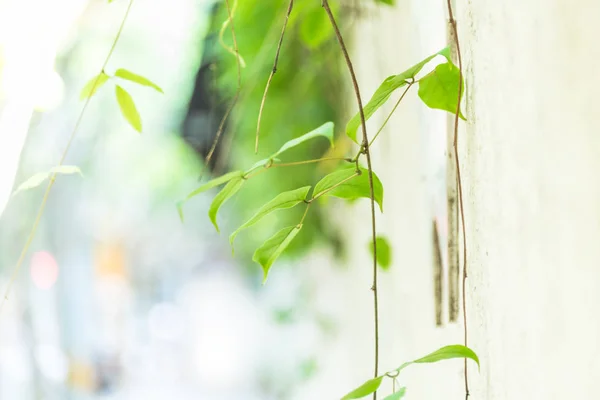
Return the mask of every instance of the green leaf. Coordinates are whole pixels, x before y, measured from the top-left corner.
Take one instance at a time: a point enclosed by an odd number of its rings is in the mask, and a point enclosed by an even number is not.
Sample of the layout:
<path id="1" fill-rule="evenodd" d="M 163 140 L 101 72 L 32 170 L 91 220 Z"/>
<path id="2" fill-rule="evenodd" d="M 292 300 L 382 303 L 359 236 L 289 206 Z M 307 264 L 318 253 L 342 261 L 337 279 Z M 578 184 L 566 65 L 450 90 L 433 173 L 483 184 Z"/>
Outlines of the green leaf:
<path id="1" fill-rule="evenodd" d="M 184 216 L 183 207 L 184 201 L 178 201 L 176 204 L 176 206 L 180 220 L 183 224 L 184 222 Z"/>
<path id="2" fill-rule="evenodd" d="M 124 117 L 135 130 L 141 133 L 142 129 L 142 124 L 141 119 L 134 102 L 130 94 L 124 89 L 117 84 L 115 93 L 121 111 Z"/>
<path id="3" fill-rule="evenodd" d="M 187 195 L 185 199 L 182 200 L 177 203 L 177 208 L 179 216 L 182 222 L 184 222 L 183 208 L 183 204 L 195 196 L 208 190 L 225 183 L 237 177 L 241 177 L 245 174 L 241 171 L 234 171 L 211 180 L 204 184 Z"/>
<path id="4" fill-rule="evenodd" d="M 402 387 L 394 393 L 384 398 L 383 400 L 398 400 L 404 397 L 406 392 L 406 388 L 404 387 Z"/>
<path id="5" fill-rule="evenodd" d="M 100 87 L 104 85 L 109 78 L 109 76 L 103 72 L 102 72 L 90 79 L 83 88 L 80 94 L 80 99 L 83 100 L 94 95 L 100 88 Z"/>
<path id="6" fill-rule="evenodd" d="M 327 175 L 319 181 L 315 187 L 313 197 L 319 197 L 323 195 L 328 196 L 332 196 L 352 200 L 360 198 L 370 198 L 370 190 L 368 173 L 367 169 L 360 167 L 360 175 L 353 177 L 357 171 L 353 168 L 343 168 L 335 171 Z M 383 202 L 383 186 L 377 175 L 373 172 L 374 197 L 382 212 Z"/>
<path id="7" fill-rule="evenodd" d="M 374 378 L 367 381 L 357 388 L 345 395 L 341 400 L 345 400 L 356 399 L 362 398 L 377 391 L 382 381 L 383 376 L 379 376 L 381 377 Z"/>
<path id="8" fill-rule="evenodd" d="M 243 176 L 238 176 L 240 177 L 235 177 L 229 181 L 221 191 L 217 194 L 213 200 L 209 209 L 209 217 L 215 228 L 219 233 L 219 228 L 217 222 L 217 214 L 220 207 L 239 190 L 244 182 Z"/>
<path id="9" fill-rule="evenodd" d="M 141 85 L 143 86 L 150 87 L 161 93 L 164 93 L 162 89 L 157 85 L 148 79 L 144 77 L 134 73 L 128 70 L 121 68 L 116 71 L 115 76 Z"/>
<path id="10" fill-rule="evenodd" d="M 193 191 L 186 197 L 184 201 L 187 201 L 193 197 L 201 193 L 220 185 L 225 183 L 237 177 L 241 178 L 243 175 L 243 171 L 233 171 L 211 180 Z"/>
<path id="11" fill-rule="evenodd" d="M 395 0 L 376 0 L 377 3 L 380 3 L 388 5 L 395 5 Z"/>
<path id="12" fill-rule="evenodd" d="M 418 95 L 427 106 L 433 109 L 440 109 L 455 114 L 457 109 L 458 94 L 458 90 L 460 74 L 458 67 L 450 62 L 439 65 L 430 73 L 419 80 L 419 88 Z M 459 115 L 461 119 L 465 120 L 465 118 L 459 110 Z M 461 90 L 461 98 L 464 91 L 464 81 Z"/>
<path id="13" fill-rule="evenodd" d="M 294 226 L 284 228 L 266 241 L 256 250 L 253 256 L 253 260 L 261 265 L 263 270 L 263 284 L 267 281 L 268 273 L 272 265 L 288 246 L 298 233 L 302 227 L 302 225 L 296 225 Z"/>
<path id="14" fill-rule="evenodd" d="M 386 238 L 382 236 L 378 236 L 376 239 L 377 251 L 377 262 L 383 270 L 388 270 L 391 264 L 391 248 Z M 372 256 L 373 254 L 373 244 L 371 240 L 369 243 L 369 249 Z"/>
<path id="15" fill-rule="evenodd" d="M 393 75 L 386 78 L 373 95 L 367 104 L 363 108 L 366 121 L 386 102 L 394 91 L 408 84 L 409 80 L 414 79 L 425 65 L 438 55 L 443 55 L 449 62 L 450 56 L 449 48 L 446 48 L 426 58 L 405 71 L 397 75 Z M 360 113 L 357 113 L 347 124 L 346 129 L 346 133 L 354 142 L 359 143 L 357 139 L 357 131 L 361 124 Z"/>
<path id="16" fill-rule="evenodd" d="M 327 138 L 330 142 L 330 143 L 333 148 L 334 132 L 334 126 L 333 122 L 326 122 L 326 123 L 317 128 L 312 131 L 305 134 L 297 138 L 288 141 L 274 154 L 269 158 L 273 158 L 288 150 L 316 137 L 322 136 Z"/>
<path id="17" fill-rule="evenodd" d="M 73 174 L 78 174 L 83 176 L 80 169 L 75 166 L 60 165 L 62 166 L 56 166 L 45 172 L 37 173 L 35 174 L 19 185 L 17 189 L 13 192 L 12 196 L 14 196 L 18 193 L 24 191 L 32 189 L 40 185 L 54 174 L 62 174 L 66 175 Z"/>
<path id="18" fill-rule="evenodd" d="M 235 238 L 240 231 L 253 225 L 270 213 L 280 209 L 287 209 L 295 206 L 304 201 L 311 187 L 310 186 L 306 186 L 293 190 L 284 192 L 278 195 L 272 200 L 261 207 L 250 219 L 231 234 L 229 240 L 233 250 L 233 245 Z"/>
<path id="19" fill-rule="evenodd" d="M 400 366 L 396 371 L 400 371 L 411 364 L 420 363 L 433 363 L 444 360 L 460 358 L 467 358 L 476 362 L 479 369 L 480 365 L 478 357 L 474 351 L 467 347 L 462 345 L 450 345 L 441 348 L 423 357 L 411 362 L 408 362 Z"/>

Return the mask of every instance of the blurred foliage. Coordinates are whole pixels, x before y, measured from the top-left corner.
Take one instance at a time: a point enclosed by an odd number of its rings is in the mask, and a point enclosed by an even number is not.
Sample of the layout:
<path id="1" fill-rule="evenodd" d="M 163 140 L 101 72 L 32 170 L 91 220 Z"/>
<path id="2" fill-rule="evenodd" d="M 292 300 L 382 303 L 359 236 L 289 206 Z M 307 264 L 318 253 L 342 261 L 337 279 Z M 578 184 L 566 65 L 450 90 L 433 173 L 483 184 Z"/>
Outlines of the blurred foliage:
<path id="1" fill-rule="evenodd" d="M 247 65 L 242 70 L 242 86 L 239 99 L 235 106 L 224 142 L 229 144 L 224 153 L 230 170 L 248 168 L 256 161 L 274 152 L 286 141 L 299 136 L 329 121 L 335 122 L 337 134 L 344 130 L 340 118 L 344 102 L 342 98 L 345 71 L 332 28 L 319 1 L 296 1 L 289 20 L 276 72 L 268 93 L 261 122 L 259 154 L 254 154 L 254 146 L 257 118 L 266 83 L 272 68 L 279 38 L 289 4 L 289 0 L 275 0 L 268 2 L 246 0 L 238 2 L 234 17 L 234 26 L 239 52 Z M 258 208 L 281 192 L 316 183 L 320 177 L 317 164 L 281 168 L 273 168 L 251 180 L 241 191 L 238 199 L 232 202 L 238 225 L 249 218 Z M 276 213 L 241 235 L 236 251 L 243 262 L 249 262 L 252 252 L 267 238 L 283 227 L 293 225 L 300 221 L 304 208 L 297 208 Z M 318 208 L 313 206 L 301 233 L 285 253 L 297 256 L 316 242 L 337 242 L 333 234 L 327 232 Z M 236 94 L 238 70 L 235 57 L 217 43 L 216 51 L 220 53 L 217 68 L 217 83 L 224 99 L 230 99 Z M 330 148 L 326 140 L 314 140 L 290 151 L 282 157 L 282 163 L 322 157 Z M 219 7 L 209 33 L 217 35 L 228 14 L 224 1 Z M 224 33 L 224 42 L 233 47 L 230 28 Z M 344 12 L 339 2 L 332 2 L 332 7 L 338 16 Z"/>

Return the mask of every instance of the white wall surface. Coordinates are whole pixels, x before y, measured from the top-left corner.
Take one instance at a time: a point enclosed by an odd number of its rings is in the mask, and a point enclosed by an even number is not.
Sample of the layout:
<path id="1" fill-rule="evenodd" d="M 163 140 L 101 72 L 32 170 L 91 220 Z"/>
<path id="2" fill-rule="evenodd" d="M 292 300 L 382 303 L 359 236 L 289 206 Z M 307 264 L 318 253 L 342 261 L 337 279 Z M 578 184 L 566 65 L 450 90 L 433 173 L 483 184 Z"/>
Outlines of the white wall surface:
<path id="1" fill-rule="evenodd" d="M 467 231 L 469 247 L 468 317 L 472 343 L 483 359 L 482 374 L 471 378 L 475 399 L 598 399 L 597 383 L 600 376 L 600 109 L 596 100 L 600 87 L 600 47 L 597 42 L 599 34 L 596 18 L 600 13 L 600 3 L 591 0 L 574 3 L 565 0 L 548 2 L 523 2 L 510 0 L 501 2 L 486 1 L 460 2 L 460 33 L 465 49 L 468 88 L 467 109 L 470 122 L 463 132 L 462 164 L 465 171 Z"/>
<path id="2" fill-rule="evenodd" d="M 467 315 L 471 346 L 480 354 L 482 371 L 470 366 L 471 399 L 599 399 L 597 384 L 600 377 L 600 187 L 600 60 L 599 29 L 600 3 L 594 0 L 545 2 L 458 0 L 456 9 L 467 84 L 465 107 L 468 122 L 461 125 L 460 140 L 468 248 Z M 380 274 L 382 369 L 389 369 L 445 344 L 462 342 L 462 325 L 434 327 L 430 225 L 435 191 L 432 175 L 437 137 L 446 137 L 445 114 L 421 107 L 414 92 L 396 115 L 374 150 L 375 168 L 385 184 L 385 213 L 378 219 L 379 229 L 390 236 L 396 254 L 391 272 Z M 400 1 L 393 12 L 382 8 L 380 17 L 368 17 L 358 25 L 353 53 L 365 102 L 385 77 L 395 74 L 446 45 L 445 0 L 408 0 Z M 339 213 L 349 233 L 353 259 L 348 269 L 329 278 L 319 275 L 330 294 L 345 309 L 343 338 L 329 350 L 334 355 L 337 348 L 348 364 L 330 375 L 337 387 L 360 382 L 372 374 L 372 299 L 367 244 L 368 203 Z M 402 383 L 408 386 L 407 399 L 464 399 L 462 362 L 450 361 L 436 366 L 418 366 L 403 375 Z M 382 122 L 383 117 L 372 118 L 370 126 L 371 135 Z M 319 398 L 331 398 L 321 390 Z"/>

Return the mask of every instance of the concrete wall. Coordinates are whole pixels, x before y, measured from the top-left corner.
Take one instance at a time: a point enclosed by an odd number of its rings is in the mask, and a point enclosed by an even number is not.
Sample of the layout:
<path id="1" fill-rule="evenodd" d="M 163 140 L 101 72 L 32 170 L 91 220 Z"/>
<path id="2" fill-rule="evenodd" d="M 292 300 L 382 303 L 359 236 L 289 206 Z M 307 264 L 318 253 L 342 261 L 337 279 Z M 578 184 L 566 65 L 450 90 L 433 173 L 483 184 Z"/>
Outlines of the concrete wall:
<path id="1" fill-rule="evenodd" d="M 470 366 L 471 399 L 598 399 L 595 384 L 600 377 L 600 121 L 600 106 L 596 100 L 600 91 L 600 33 L 596 19 L 600 14 L 600 3 L 593 0 L 544 2 L 457 0 L 456 9 L 467 83 L 465 106 L 468 123 L 462 125 L 460 135 L 468 248 L 467 314 L 471 345 L 481 357 L 481 372 Z M 385 371 L 442 345 L 462 342 L 462 326 L 457 323 L 435 328 L 433 308 L 433 273 L 431 251 L 431 219 L 435 211 L 437 140 L 447 134 L 444 113 L 424 109 L 414 93 L 393 119 L 375 150 L 376 168 L 386 186 L 385 213 L 377 220 L 381 231 L 389 234 L 396 253 L 392 272 L 380 274 L 382 366 Z M 384 77 L 397 72 L 446 45 L 445 0 L 405 0 L 392 11 L 381 9 L 380 15 L 366 17 L 358 26 L 354 53 L 363 94 L 367 100 Z M 353 262 L 347 270 L 329 279 L 321 275 L 323 283 L 346 309 L 342 324 L 348 328 L 337 345 L 348 366 L 336 369 L 336 387 L 368 378 L 372 372 L 372 321 L 369 260 L 365 249 L 368 236 L 368 205 L 363 203 L 349 211 L 340 211 L 345 226 L 356 227 L 350 235 Z M 403 375 L 402 383 L 409 387 L 407 399 L 464 398 L 462 363 L 451 361 L 436 366 L 418 366 Z M 370 126 L 372 134 L 383 120 L 374 118 Z M 328 349 L 334 358 L 336 345 Z"/>
<path id="2" fill-rule="evenodd" d="M 467 226 L 470 266 L 468 317 L 472 342 L 484 360 L 482 374 L 473 376 L 474 399 L 533 399 L 598 398 L 596 384 L 600 375 L 600 117 L 597 94 L 600 90 L 600 48 L 596 39 L 600 33 L 594 17 L 600 15 L 600 3 L 591 0 L 574 3 L 565 0 L 543 3 L 510 1 L 477 1 L 460 3 L 461 37 L 464 44 L 468 80 L 467 108 L 470 121 L 463 133 L 462 162 L 465 173 Z"/>

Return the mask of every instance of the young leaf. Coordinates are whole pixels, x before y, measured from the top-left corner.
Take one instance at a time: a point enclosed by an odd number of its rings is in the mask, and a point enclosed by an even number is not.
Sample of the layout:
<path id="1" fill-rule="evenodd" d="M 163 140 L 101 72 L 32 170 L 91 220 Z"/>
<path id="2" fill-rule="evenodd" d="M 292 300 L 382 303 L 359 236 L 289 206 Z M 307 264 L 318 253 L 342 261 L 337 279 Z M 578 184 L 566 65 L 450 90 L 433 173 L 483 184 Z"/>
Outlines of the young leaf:
<path id="1" fill-rule="evenodd" d="M 184 201 L 187 201 L 193 197 L 197 195 L 210 189 L 225 183 L 237 177 L 243 177 L 243 171 L 233 171 L 211 180 L 193 191 L 186 197 Z"/>
<path id="2" fill-rule="evenodd" d="M 238 176 L 240 177 L 235 177 L 229 181 L 221 191 L 217 194 L 213 200 L 209 209 L 209 217 L 218 233 L 219 229 L 217 222 L 217 214 L 219 209 L 222 205 L 226 201 L 236 193 L 241 187 L 244 182 L 243 176 Z"/>
<path id="3" fill-rule="evenodd" d="M 406 388 L 404 387 L 402 387 L 394 393 L 384 398 L 383 400 L 398 400 L 404 397 L 404 396 L 406 392 Z"/>
<path id="4" fill-rule="evenodd" d="M 65 174 L 63 175 L 76 174 L 83 175 L 78 167 L 74 166 L 60 165 L 62 166 L 56 166 L 45 172 L 37 173 L 33 175 L 24 182 L 19 185 L 17 189 L 13 192 L 12 196 L 14 196 L 18 193 L 24 191 L 32 189 L 39 186 L 53 174 Z"/>
<path id="5" fill-rule="evenodd" d="M 142 123 L 141 119 L 134 102 L 130 94 L 124 89 L 117 84 L 115 93 L 121 111 L 124 117 L 135 130 L 141 133 L 142 129 Z"/>
<path id="6" fill-rule="evenodd" d="M 458 90 L 460 74 L 458 67 L 450 62 L 438 65 L 431 73 L 419 80 L 419 88 L 418 95 L 427 106 L 433 109 L 440 109 L 455 114 L 457 109 L 458 94 Z M 459 117 L 464 120 L 466 119 L 459 110 Z M 464 91 L 464 80 L 461 89 L 461 95 Z"/>
<path id="7" fill-rule="evenodd" d="M 432 363 L 444 360 L 456 358 L 468 358 L 476 362 L 479 368 L 480 366 L 478 357 L 474 351 L 467 347 L 462 345 L 450 345 L 441 348 L 434 352 L 423 357 L 413 361 L 413 363 Z"/>
<path id="8" fill-rule="evenodd" d="M 180 202 L 179 200 L 176 204 L 177 211 L 181 222 L 184 223 L 184 215 L 183 208 L 184 202 L 182 199 Z"/>
<path id="9" fill-rule="evenodd" d="M 414 79 L 425 65 L 438 55 L 442 55 L 448 60 L 450 60 L 450 55 L 449 48 L 446 48 L 426 58 L 405 71 L 397 75 L 387 77 L 375 92 L 372 97 L 363 109 L 366 121 L 389 99 L 389 98 L 394 91 L 408 84 L 409 80 Z M 347 124 L 346 129 L 346 133 L 354 142 L 359 143 L 357 139 L 357 131 L 361 124 L 360 115 L 358 112 Z"/>
<path id="10" fill-rule="evenodd" d="M 382 381 L 383 376 L 379 376 L 381 377 L 374 378 L 367 381 L 357 388 L 345 395 L 341 400 L 345 400 L 356 399 L 362 398 L 377 391 Z"/>
<path id="11" fill-rule="evenodd" d="M 115 76 L 141 85 L 143 86 L 150 87 L 161 93 L 164 93 L 162 89 L 157 85 L 148 79 L 144 77 L 134 73 L 128 70 L 122 68 L 115 71 Z"/>
<path id="12" fill-rule="evenodd" d="M 395 5 L 395 0 L 376 0 L 376 2 L 388 5 Z M 385 399 L 387 400 L 387 398 Z"/>
<path id="13" fill-rule="evenodd" d="M 99 89 L 110 77 L 103 72 L 100 73 L 89 80 L 83 88 L 80 94 L 80 99 L 83 100 L 94 95 Z"/>
<path id="14" fill-rule="evenodd" d="M 408 362 L 400 366 L 396 371 L 399 371 L 412 364 L 421 363 L 432 363 L 448 359 L 463 358 L 467 358 L 476 362 L 479 369 L 480 365 L 478 357 L 474 351 L 469 348 L 462 345 L 450 345 L 441 348 L 423 357 L 411 362 Z"/>
<path id="15" fill-rule="evenodd" d="M 321 136 L 326 137 L 330 142 L 331 146 L 333 146 L 334 130 L 333 132 L 334 126 L 333 122 L 328 122 L 313 130 L 299 137 L 288 141 L 274 154 L 269 158 L 273 158 L 288 150 L 305 142 L 316 137 Z"/>
<path id="16" fill-rule="evenodd" d="M 391 262 L 391 248 L 386 238 L 382 236 L 378 236 L 376 239 L 377 253 L 377 262 L 381 268 L 385 270 L 389 269 Z M 371 240 L 369 243 L 369 249 L 372 256 L 373 252 L 373 244 Z"/>
<path id="17" fill-rule="evenodd" d="M 202 185 L 187 195 L 186 198 L 182 200 L 177 203 L 177 208 L 179 216 L 182 222 L 184 222 L 183 208 L 183 204 L 195 196 L 208 190 L 215 187 L 225 183 L 236 177 L 243 177 L 243 171 L 234 171 L 213 179 L 206 183 Z"/>
<path id="18" fill-rule="evenodd" d="M 267 281 L 268 273 L 272 265 L 288 246 L 298 233 L 302 227 L 302 225 L 296 225 L 294 226 L 284 228 L 266 241 L 256 250 L 253 256 L 253 260 L 261 265 L 263 270 L 263 284 Z"/>
<path id="19" fill-rule="evenodd" d="M 353 168 L 342 168 L 327 175 L 319 181 L 315 187 L 313 197 L 325 195 L 337 197 L 352 200 L 360 198 L 370 198 L 370 190 L 368 172 L 365 168 L 360 167 L 360 175 L 354 176 L 357 171 Z M 373 172 L 374 197 L 382 212 L 383 202 L 383 186 L 377 175 Z"/>
<path id="20" fill-rule="evenodd" d="M 250 219 L 231 234 L 229 239 L 233 251 L 233 245 L 235 238 L 240 231 L 253 225 L 270 213 L 280 209 L 287 209 L 295 206 L 304 201 L 311 187 L 308 186 L 293 190 L 284 192 L 275 197 L 275 198 L 261 207 Z"/>

